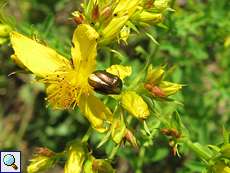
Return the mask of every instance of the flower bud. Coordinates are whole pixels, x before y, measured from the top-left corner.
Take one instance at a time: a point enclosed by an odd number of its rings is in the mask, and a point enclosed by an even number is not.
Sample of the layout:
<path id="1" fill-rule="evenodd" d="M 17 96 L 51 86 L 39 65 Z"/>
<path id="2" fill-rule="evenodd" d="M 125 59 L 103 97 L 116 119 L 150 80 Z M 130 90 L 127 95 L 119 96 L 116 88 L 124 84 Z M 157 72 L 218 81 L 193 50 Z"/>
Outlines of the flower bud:
<path id="1" fill-rule="evenodd" d="M 54 166 L 56 162 L 56 159 L 54 157 L 50 157 L 42 155 L 36 155 L 31 161 L 31 162 L 27 168 L 27 172 L 30 173 L 37 173 L 48 170 L 50 168 Z"/>
<path id="2" fill-rule="evenodd" d="M 78 25 L 84 23 L 84 18 L 83 14 L 78 11 L 76 11 L 71 14 L 75 17 L 73 19 L 76 24 Z"/>
<path id="3" fill-rule="evenodd" d="M 2 45 L 6 43 L 8 39 L 6 38 L 1 38 L 0 36 L 0 45 Z"/>
<path id="4" fill-rule="evenodd" d="M 168 0 L 157 0 L 155 1 L 154 2 L 154 8 L 160 12 L 161 12 L 168 8 Z"/>
<path id="5" fill-rule="evenodd" d="M 166 95 L 167 96 L 172 95 L 179 91 L 182 87 L 182 86 L 181 84 L 173 83 L 165 81 L 162 81 L 159 86 L 161 89 Z"/>
<path id="6" fill-rule="evenodd" d="M 102 31 L 102 38 L 101 42 L 105 43 L 105 44 L 111 41 L 117 37 L 118 36 L 119 36 L 120 31 L 127 21 L 128 21 L 129 17 L 129 16 L 125 15 L 127 16 L 115 17 L 109 22 L 109 23 Z"/>
<path id="7" fill-rule="evenodd" d="M 83 164 L 86 156 L 86 149 L 83 145 L 79 140 L 75 140 L 70 144 L 66 150 L 67 154 L 67 159 L 64 170 L 65 173 L 81 173 Z"/>
<path id="8" fill-rule="evenodd" d="M 12 30 L 11 27 L 5 24 L 0 24 L 0 37 L 8 37 L 11 30 Z"/>
<path id="9" fill-rule="evenodd" d="M 119 16 L 123 16 L 128 15 L 130 17 L 136 10 L 137 9 L 139 4 L 140 4 L 140 0 L 134 0 L 130 1 L 124 0 L 119 0 L 119 1 L 115 9 L 114 10 L 113 14 L 115 15 L 115 14 Z"/>
<path id="10" fill-rule="evenodd" d="M 153 66 L 151 65 L 148 67 L 146 79 L 148 83 L 154 84 L 155 85 L 159 83 L 163 78 L 165 73 L 165 69 L 164 71 L 163 67 L 159 67 L 153 68 Z"/>
<path id="11" fill-rule="evenodd" d="M 126 45 L 127 43 L 127 42 L 130 32 L 130 28 L 126 26 L 125 26 L 121 29 L 120 34 L 120 40 L 121 40 L 125 42 Z"/>
<path id="12" fill-rule="evenodd" d="M 152 24 L 154 24 L 159 23 L 163 21 L 163 15 L 160 13 L 154 13 L 146 11 L 141 12 L 135 19 L 137 22 Z"/>
<path id="13" fill-rule="evenodd" d="M 157 86 L 152 85 L 154 84 L 147 83 L 145 84 L 144 85 L 145 89 L 147 89 L 153 96 L 158 97 L 164 97 L 167 95 L 161 90 L 162 89 Z"/>
<path id="14" fill-rule="evenodd" d="M 137 140 L 136 139 L 132 132 L 130 130 L 126 129 L 125 139 L 135 148 L 138 148 Z"/>
<path id="15" fill-rule="evenodd" d="M 97 21 L 99 19 L 100 13 L 98 4 L 95 4 L 92 10 L 92 19 L 93 21 Z"/>

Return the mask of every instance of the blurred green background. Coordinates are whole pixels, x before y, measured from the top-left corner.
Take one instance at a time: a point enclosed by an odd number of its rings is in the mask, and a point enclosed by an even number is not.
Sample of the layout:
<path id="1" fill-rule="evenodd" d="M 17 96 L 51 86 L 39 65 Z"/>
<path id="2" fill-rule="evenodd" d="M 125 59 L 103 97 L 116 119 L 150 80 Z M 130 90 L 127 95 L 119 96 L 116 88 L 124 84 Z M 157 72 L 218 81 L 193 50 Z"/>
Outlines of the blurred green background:
<path id="1" fill-rule="evenodd" d="M 144 35 L 132 35 L 127 46 L 114 46 L 123 53 L 119 55 L 110 53 L 105 49 L 99 50 L 98 59 L 98 68 L 103 69 L 114 63 L 130 64 L 133 68 L 133 77 L 143 68 L 146 57 L 150 57 L 153 65 L 167 64 L 168 67 L 175 66 L 171 80 L 178 83 L 186 84 L 182 91 L 174 97 L 185 105 L 177 107 L 181 117 L 189 131 L 193 140 L 205 144 L 221 144 L 221 133 L 223 125 L 228 128 L 230 127 L 230 42 L 230 0 L 172 0 L 171 7 L 177 11 L 167 13 L 164 23 L 167 27 L 152 27 L 149 31 L 161 45 L 157 45 Z M 1 150 L 17 149 L 22 151 L 24 167 L 31 157 L 34 147 L 42 146 L 47 147 L 55 151 L 63 150 L 67 142 L 78 137 L 82 137 L 86 131 L 89 124 L 80 114 L 78 110 L 72 111 L 58 111 L 46 107 L 45 94 L 43 86 L 37 83 L 31 83 L 31 77 L 22 71 L 12 75 L 8 75 L 21 70 L 11 61 L 12 48 L 7 44 L 0 47 L 0 146 Z M 6 9 L 8 15 L 14 18 L 21 31 L 28 35 L 36 35 L 48 45 L 54 48 L 67 57 L 70 57 L 70 40 L 75 26 L 71 20 L 71 12 L 79 8 L 80 1 L 74 0 L 9 0 Z M 148 173 L 193 173 L 200 172 L 203 168 L 201 162 L 186 149 L 180 158 L 172 156 L 165 137 L 159 137 L 154 140 L 154 145 L 150 147 L 141 147 L 139 152 L 134 151 L 130 148 L 122 148 L 119 152 L 114 164 L 119 173 L 143 172 Z M 95 155 L 104 157 L 109 151 L 110 143 L 95 151 Z M 99 134 L 95 134 L 90 141 L 93 148 L 98 142 Z M 49 172 L 62 173 L 62 164 Z"/>

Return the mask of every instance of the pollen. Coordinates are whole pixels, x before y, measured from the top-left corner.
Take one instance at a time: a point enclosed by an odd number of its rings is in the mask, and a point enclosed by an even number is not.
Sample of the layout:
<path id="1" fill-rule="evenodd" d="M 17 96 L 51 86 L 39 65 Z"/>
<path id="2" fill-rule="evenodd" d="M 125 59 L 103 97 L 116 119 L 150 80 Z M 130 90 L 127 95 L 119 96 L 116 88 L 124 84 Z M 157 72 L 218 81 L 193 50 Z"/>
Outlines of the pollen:
<path id="1" fill-rule="evenodd" d="M 92 90 L 87 81 L 87 79 L 84 74 L 80 73 L 75 69 L 61 69 L 63 70 L 59 70 L 52 74 L 48 75 L 43 79 L 39 80 L 42 82 L 46 85 L 47 85 L 47 96 L 46 100 L 48 101 L 48 104 L 57 109 L 70 109 L 70 108 L 74 109 L 79 103 L 80 98 L 82 94 L 84 94 L 88 95 Z"/>

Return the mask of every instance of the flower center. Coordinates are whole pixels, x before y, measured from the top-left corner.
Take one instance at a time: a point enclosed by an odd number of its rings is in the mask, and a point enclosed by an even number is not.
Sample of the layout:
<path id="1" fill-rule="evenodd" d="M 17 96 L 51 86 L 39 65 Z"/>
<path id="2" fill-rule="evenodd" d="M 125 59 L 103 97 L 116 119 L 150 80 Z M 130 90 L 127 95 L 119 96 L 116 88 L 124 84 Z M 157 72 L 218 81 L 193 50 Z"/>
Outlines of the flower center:
<path id="1" fill-rule="evenodd" d="M 47 85 L 47 99 L 49 103 L 53 107 L 57 109 L 62 109 L 62 108 L 66 109 L 70 108 L 74 109 L 76 105 L 80 104 L 79 103 L 80 95 L 84 94 L 88 95 L 92 90 L 88 83 L 87 79 L 89 77 L 82 73 L 83 72 L 82 70 L 80 74 L 79 71 L 75 69 L 65 69 L 63 70 L 57 71 L 52 74 L 46 76 L 45 78 L 40 80 L 41 81 Z"/>

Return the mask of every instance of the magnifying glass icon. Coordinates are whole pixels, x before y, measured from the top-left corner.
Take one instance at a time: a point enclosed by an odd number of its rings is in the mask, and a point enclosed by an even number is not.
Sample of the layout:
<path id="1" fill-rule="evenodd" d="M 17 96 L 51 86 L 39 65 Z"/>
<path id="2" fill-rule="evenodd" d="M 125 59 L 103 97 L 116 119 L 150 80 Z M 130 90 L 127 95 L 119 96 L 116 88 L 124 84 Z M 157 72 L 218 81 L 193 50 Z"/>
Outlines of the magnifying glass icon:
<path id="1" fill-rule="evenodd" d="M 3 158 L 3 161 L 6 166 L 10 166 L 16 170 L 18 169 L 18 167 L 15 163 L 15 157 L 14 156 L 10 154 L 6 154 Z"/>

